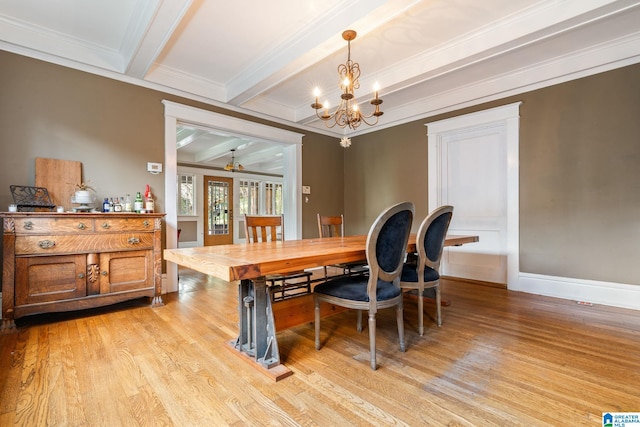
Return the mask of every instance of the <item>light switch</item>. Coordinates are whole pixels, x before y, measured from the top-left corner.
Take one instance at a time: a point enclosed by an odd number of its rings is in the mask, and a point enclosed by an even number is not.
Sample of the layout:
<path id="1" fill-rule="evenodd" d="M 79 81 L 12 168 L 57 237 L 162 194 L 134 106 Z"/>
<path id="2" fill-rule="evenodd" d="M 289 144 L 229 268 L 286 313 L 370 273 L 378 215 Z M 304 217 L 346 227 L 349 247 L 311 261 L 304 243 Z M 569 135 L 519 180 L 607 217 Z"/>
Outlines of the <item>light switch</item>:
<path id="1" fill-rule="evenodd" d="M 311 190 L 310 186 L 302 186 L 302 194 L 311 194 Z"/>

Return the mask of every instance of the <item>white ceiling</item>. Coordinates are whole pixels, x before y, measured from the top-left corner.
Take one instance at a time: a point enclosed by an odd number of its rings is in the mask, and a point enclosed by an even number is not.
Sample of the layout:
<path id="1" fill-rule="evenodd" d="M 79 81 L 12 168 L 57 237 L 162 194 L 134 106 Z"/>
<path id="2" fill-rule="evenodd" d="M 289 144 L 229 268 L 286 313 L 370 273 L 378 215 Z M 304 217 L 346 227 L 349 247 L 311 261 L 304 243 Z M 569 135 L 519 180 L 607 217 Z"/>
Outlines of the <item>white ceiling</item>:
<path id="1" fill-rule="evenodd" d="M 640 1 L 622 0 L 303 0 L 232 0 L 1 0 L 0 5 L 0 49 L 183 96 L 282 123 L 334 136 L 351 136 L 611 69 L 640 61 Z M 362 74 L 357 95 L 367 113 L 374 83 L 380 83 L 383 115 L 376 127 L 362 126 L 355 131 L 324 127 L 311 108 L 313 88 L 317 86 L 334 106 L 339 98 L 336 68 L 346 60 L 346 43 L 340 35 L 344 29 L 355 29 L 359 35 L 352 43 L 352 59 L 360 64 Z M 222 166 L 230 159 L 229 149 L 238 147 L 237 158 L 247 169 L 280 174 L 281 170 L 264 160 L 273 156 L 261 142 L 186 127 L 179 129 L 179 160 Z"/>

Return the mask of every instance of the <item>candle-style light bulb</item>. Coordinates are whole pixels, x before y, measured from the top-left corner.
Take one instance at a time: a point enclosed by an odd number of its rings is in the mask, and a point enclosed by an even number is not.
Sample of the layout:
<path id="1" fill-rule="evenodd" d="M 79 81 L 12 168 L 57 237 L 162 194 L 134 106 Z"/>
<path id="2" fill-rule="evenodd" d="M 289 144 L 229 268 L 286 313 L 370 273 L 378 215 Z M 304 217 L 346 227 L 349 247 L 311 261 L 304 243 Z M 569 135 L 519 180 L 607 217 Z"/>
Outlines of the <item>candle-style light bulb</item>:
<path id="1" fill-rule="evenodd" d="M 375 99 L 379 98 L 378 97 L 378 93 L 379 93 L 380 86 L 378 82 L 375 82 L 374 86 L 373 87 L 375 94 Z"/>

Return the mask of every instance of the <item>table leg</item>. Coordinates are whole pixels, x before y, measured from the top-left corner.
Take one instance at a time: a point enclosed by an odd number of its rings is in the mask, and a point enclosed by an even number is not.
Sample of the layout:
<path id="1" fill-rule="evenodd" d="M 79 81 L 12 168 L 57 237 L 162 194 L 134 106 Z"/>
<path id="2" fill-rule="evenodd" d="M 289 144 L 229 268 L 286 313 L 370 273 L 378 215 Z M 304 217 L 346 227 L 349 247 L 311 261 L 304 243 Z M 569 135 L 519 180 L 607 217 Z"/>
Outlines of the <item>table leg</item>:
<path id="1" fill-rule="evenodd" d="M 249 280 L 242 280 L 238 287 L 238 299 L 239 333 L 234 345 L 235 349 L 252 359 L 257 365 L 266 370 L 268 374 L 278 380 L 290 375 L 291 371 L 281 364 L 270 294 L 270 290 L 266 285 L 264 278 L 260 278 L 253 281 Z"/>

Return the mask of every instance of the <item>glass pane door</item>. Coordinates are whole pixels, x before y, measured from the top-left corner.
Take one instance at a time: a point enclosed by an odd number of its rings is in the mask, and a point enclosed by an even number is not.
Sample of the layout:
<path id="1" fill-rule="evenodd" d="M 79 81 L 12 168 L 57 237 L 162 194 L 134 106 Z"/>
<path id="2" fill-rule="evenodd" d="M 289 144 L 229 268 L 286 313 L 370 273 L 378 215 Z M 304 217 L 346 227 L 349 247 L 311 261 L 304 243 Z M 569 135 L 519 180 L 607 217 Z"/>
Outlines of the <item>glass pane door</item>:
<path id="1" fill-rule="evenodd" d="M 205 232 L 204 245 L 212 245 L 229 244 L 233 243 L 233 180 L 229 178 L 205 176 L 204 181 L 205 192 L 204 203 L 205 211 L 204 215 L 205 221 Z"/>

